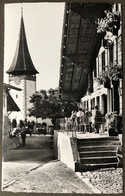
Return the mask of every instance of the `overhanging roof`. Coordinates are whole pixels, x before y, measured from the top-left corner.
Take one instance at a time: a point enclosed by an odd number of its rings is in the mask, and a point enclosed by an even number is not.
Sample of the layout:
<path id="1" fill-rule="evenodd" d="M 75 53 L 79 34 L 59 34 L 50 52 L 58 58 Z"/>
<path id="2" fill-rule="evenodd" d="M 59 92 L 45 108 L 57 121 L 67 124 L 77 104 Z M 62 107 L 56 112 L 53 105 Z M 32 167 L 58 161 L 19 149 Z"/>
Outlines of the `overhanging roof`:
<path id="1" fill-rule="evenodd" d="M 3 86 L 4 90 L 8 91 L 9 90 L 11 89 L 21 91 L 23 90 L 19 88 L 9 84 L 3 83 Z"/>
<path id="2" fill-rule="evenodd" d="M 61 60 L 60 71 L 60 79 L 59 83 L 60 95 L 62 99 L 80 100 L 81 97 L 85 95 L 88 85 L 88 73 L 92 71 L 92 70 L 95 65 L 95 61 L 98 54 L 99 49 L 101 45 L 101 40 L 105 36 L 101 34 L 97 34 L 96 25 L 95 21 L 96 19 L 104 17 L 104 10 L 111 9 L 111 4 L 99 3 L 66 3 L 65 8 L 64 19 L 62 39 Z"/>
<path id="3" fill-rule="evenodd" d="M 19 108 L 9 93 L 7 93 L 7 111 L 9 112 L 13 111 L 17 111 L 17 112 L 21 110 Z"/>
<path id="4" fill-rule="evenodd" d="M 3 83 L 3 88 L 6 93 L 7 97 L 7 111 L 9 112 L 14 111 L 18 111 L 16 112 L 20 111 L 19 107 L 17 105 L 10 94 L 9 93 L 10 88 L 11 89 L 20 91 L 23 90 L 19 88 L 9 84 Z"/>

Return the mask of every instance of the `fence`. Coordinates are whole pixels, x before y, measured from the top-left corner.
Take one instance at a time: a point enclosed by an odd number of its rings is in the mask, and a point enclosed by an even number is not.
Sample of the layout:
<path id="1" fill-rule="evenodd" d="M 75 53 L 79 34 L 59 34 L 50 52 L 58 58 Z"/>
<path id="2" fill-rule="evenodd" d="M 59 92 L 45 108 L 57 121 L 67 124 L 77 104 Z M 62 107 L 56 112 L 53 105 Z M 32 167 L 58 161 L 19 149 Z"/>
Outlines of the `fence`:
<path id="1" fill-rule="evenodd" d="M 92 132 L 97 132 L 97 130 L 94 129 L 98 129 L 98 130 L 98 132 L 102 124 L 103 125 L 104 123 L 104 117 L 100 117 L 96 118 L 95 125 L 93 128 L 92 123 L 92 117 L 89 116 L 85 118 L 85 122 L 83 124 L 79 124 L 75 121 L 73 121 L 69 118 L 58 118 L 56 121 L 56 130 L 63 132 L 74 137 L 76 137 L 76 133 L 79 132 L 85 132 L 83 133 L 87 132 L 91 133 Z"/>
<path id="2" fill-rule="evenodd" d="M 75 123 L 73 123 L 70 119 L 66 118 L 59 118 L 57 119 L 56 120 L 56 130 L 60 131 L 67 134 L 73 136 L 71 137 L 76 137 L 76 130 Z"/>

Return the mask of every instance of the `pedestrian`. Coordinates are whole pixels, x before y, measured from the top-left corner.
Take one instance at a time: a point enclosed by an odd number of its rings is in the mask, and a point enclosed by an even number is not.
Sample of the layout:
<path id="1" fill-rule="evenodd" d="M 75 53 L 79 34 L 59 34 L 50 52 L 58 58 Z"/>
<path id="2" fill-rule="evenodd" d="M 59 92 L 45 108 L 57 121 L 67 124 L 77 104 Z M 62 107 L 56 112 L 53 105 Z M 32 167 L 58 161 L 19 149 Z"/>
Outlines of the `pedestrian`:
<path id="1" fill-rule="evenodd" d="M 21 132 L 22 144 L 24 147 L 25 145 L 26 137 L 25 128 L 23 125 Z"/>
<path id="2" fill-rule="evenodd" d="M 92 113 L 92 125 L 91 125 L 93 129 L 93 130 L 95 133 L 99 133 L 99 129 L 102 123 L 102 115 L 100 111 L 99 110 L 98 106 L 97 105 L 93 108 Z"/>
<path id="3" fill-rule="evenodd" d="M 71 118 L 73 122 L 75 121 L 77 112 L 76 111 L 72 111 L 71 115 L 70 119 Z"/>
<path id="4" fill-rule="evenodd" d="M 79 110 L 76 115 L 76 120 L 78 127 L 78 132 L 80 127 L 81 127 L 81 130 L 84 131 L 85 118 L 85 114 L 82 108 L 79 108 Z"/>
<path id="5" fill-rule="evenodd" d="M 76 130 L 76 117 L 77 111 L 73 110 L 71 113 L 71 117 L 70 118 L 72 122 L 72 127 L 75 132 Z"/>
<path id="6" fill-rule="evenodd" d="M 67 133 L 71 131 L 72 131 L 72 122 L 70 118 L 65 118 L 65 130 Z"/>

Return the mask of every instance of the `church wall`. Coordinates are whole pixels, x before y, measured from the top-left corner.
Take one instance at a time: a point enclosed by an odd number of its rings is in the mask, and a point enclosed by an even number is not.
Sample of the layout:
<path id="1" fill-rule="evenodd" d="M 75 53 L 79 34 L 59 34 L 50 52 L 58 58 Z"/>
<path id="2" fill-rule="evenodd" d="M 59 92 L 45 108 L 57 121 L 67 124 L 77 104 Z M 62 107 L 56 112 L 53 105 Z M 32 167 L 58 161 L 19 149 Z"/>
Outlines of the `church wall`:
<path id="1" fill-rule="evenodd" d="M 36 92 L 36 81 L 28 80 L 26 80 L 26 101 L 25 99 L 26 103 L 26 106 L 25 111 L 27 111 L 31 106 L 32 108 L 32 103 L 30 103 L 30 99 L 32 98 L 30 98 L 33 94 L 34 93 Z M 36 118 L 34 117 L 29 117 L 27 116 L 27 120 L 32 121 L 36 121 Z M 27 113 L 25 114 L 27 115 Z"/>
<path id="2" fill-rule="evenodd" d="M 27 109 L 31 107 L 32 104 L 28 101 L 30 101 L 30 97 L 34 94 L 32 93 L 35 93 L 36 89 L 36 82 L 35 81 L 27 80 L 26 81 L 26 97 L 27 97 L 26 101 Z"/>
<path id="3" fill-rule="evenodd" d="M 27 112 L 28 108 L 32 107 L 31 106 L 31 103 L 29 102 L 30 100 L 30 95 L 31 97 L 34 92 L 35 94 L 36 88 L 36 81 L 28 80 L 23 77 L 20 82 L 20 84 L 16 85 L 13 80 L 12 82 L 11 80 L 10 84 L 22 89 L 22 91 L 17 91 L 11 90 L 10 93 L 16 103 L 20 109 L 22 111 L 16 112 L 12 112 L 10 115 L 10 119 L 13 120 L 11 119 L 16 119 L 18 123 L 20 119 L 21 120 L 25 120 L 25 119 L 27 116 Z M 34 118 L 29 118 L 27 119 L 31 121 L 34 120 L 36 119 Z"/>
<path id="4" fill-rule="evenodd" d="M 21 79 L 20 84 L 17 85 L 13 80 L 9 82 L 11 83 L 10 84 L 14 86 L 22 89 L 22 91 L 16 91 L 11 89 L 10 92 L 11 95 L 14 100 L 18 106 L 20 110 L 19 112 L 14 112 L 13 110 L 9 116 L 11 120 L 14 119 L 18 120 L 17 121 L 18 123 L 20 119 L 23 119 L 23 108 L 24 96 L 23 87 L 24 85 L 22 80 Z"/>

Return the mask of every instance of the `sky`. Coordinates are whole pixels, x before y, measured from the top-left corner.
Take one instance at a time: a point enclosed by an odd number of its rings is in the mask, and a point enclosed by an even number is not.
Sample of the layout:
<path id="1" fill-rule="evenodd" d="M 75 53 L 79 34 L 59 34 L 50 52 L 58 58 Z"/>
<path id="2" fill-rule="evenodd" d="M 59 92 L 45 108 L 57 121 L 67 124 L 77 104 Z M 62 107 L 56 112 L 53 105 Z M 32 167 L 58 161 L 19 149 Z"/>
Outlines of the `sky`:
<path id="1" fill-rule="evenodd" d="M 5 4 L 4 25 L 5 23 L 4 30 L 4 82 L 8 84 L 8 74 L 5 73 L 9 68 L 12 62 L 15 53 L 20 26 L 21 14 L 21 7 L 23 7 L 23 14 L 25 29 L 27 40 L 28 46 L 33 63 L 39 74 L 37 74 L 37 81 L 36 85 L 38 90 L 44 89 L 47 90 L 51 88 L 55 88 L 59 86 L 59 81 L 60 59 L 61 49 L 62 29 L 63 25 L 64 7 L 64 3 L 44 3 L 25 3 Z"/>

